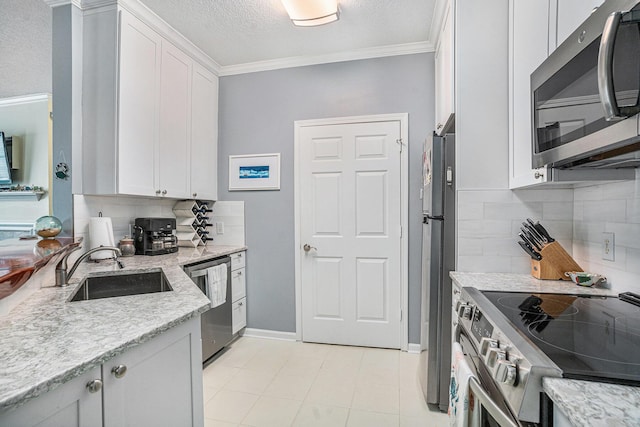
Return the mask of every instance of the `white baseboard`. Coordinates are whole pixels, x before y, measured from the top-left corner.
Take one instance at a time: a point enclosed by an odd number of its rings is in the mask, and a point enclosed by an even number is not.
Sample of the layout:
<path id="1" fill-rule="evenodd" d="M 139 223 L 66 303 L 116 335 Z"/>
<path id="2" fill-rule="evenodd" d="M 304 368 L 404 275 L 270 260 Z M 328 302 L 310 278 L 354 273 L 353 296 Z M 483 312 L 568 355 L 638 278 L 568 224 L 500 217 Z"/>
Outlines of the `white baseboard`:
<path id="1" fill-rule="evenodd" d="M 296 341 L 296 334 L 293 332 L 287 332 L 268 330 L 249 328 L 245 328 L 244 333 L 243 331 L 242 336 L 258 338 L 262 338 L 269 339 L 291 341 Z"/>
<path id="2" fill-rule="evenodd" d="M 408 345 L 407 352 L 410 353 L 415 354 L 419 354 L 421 351 L 421 345 L 419 344 L 413 343 L 409 343 Z"/>

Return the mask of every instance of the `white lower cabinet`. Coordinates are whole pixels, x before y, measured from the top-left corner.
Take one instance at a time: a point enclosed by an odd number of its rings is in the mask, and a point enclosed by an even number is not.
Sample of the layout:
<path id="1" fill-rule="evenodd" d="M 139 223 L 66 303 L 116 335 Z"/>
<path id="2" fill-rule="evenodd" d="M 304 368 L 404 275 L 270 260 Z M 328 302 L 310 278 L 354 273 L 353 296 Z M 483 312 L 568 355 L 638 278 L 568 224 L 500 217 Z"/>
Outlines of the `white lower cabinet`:
<path id="1" fill-rule="evenodd" d="M 12 411 L 0 414 L 0 426 L 88 426 L 137 426 L 200 427 L 204 425 L 200 321 L 199 316 L 167 331 L 145 343 L 134 347 L 86 373 Z"/>
<path id="2" fill-rule="evenodd" d="M 62 385 L 56 389 L 39 397 L 16 409 L 0 414 L 0 426 L 29 427 L 33 426 L 44 427 L 64 426 L 69 427 L 97 427 L 102 426 L 102 395 L 100 390 L 90 391 L 91 384 L 95 387 L 101 380 L 101 368 L 97 367 Z"/>
<path id="3" fill-rule="evenodd" d="M 242 328 L 246 327 L 246 297 L 237 301 L 232 304 L 232 333 L 235 334 L 241 330 Z"/>
<path id="4" fill-rule="evenodd" d="M 232 333 L 235 334 L 247 325 L 246 317 L 246 276 L 245 272 L 246 258 L 246 251 L 230 254 L 231 260 L 231 271 L 232 307 Z"/>

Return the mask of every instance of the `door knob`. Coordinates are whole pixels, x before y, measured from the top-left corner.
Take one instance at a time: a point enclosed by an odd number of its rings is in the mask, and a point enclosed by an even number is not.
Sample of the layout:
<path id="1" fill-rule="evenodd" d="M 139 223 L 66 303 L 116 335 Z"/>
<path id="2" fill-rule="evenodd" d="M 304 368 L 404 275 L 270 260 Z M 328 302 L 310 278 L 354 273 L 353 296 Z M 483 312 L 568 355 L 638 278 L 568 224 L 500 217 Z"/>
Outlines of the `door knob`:
<path id="1" fill-rule="evenodd" d="M 312 249 L 317 251 L 317 248 L 309 245 L 310 244 L 304 244 L 303 248 L 305 252 L 309 252 Z"/>
<path id="2" fill-rule="evenodd" d="M 113 367 L 111 371 L 114 375 L 117 378 L 121 378 L 125 375 L 127 371 L 127 367 L 124 365 L 120 365 Z"/>
<path id="3" fill-rule="evenodd" d="M 95 379 L 93 380 L 88 382 L 86 386 L 86 387 L 90 393 L 95 393 L 101 390 L 103 385 L 102 381 L 99 379 Z"/>

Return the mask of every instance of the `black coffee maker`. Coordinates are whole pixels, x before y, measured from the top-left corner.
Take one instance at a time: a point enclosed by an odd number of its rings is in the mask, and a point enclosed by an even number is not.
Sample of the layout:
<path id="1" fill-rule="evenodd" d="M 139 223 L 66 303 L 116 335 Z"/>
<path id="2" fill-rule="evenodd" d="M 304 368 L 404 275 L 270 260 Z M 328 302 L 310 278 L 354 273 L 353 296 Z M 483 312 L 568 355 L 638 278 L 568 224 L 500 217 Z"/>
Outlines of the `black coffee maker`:
<path id="1" fill-rule="evenodd" d="M 136 218 L 134 228 L 134 242 L 136 250 L 135 255 L 159 255 L 171 253 L 178 251 L 177 237 L 173 234 L 176 227 L 176 222 L 175 218 Z"/>

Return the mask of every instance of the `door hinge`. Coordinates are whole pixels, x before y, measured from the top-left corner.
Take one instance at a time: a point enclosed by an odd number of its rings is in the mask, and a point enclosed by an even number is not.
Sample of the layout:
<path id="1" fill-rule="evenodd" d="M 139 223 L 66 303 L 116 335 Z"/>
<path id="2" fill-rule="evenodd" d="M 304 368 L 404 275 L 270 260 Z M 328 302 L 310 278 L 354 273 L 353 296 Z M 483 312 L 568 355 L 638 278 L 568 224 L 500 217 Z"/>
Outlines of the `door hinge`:
<path id="1" fill-rule="evenodd" d="M 400 321 L 404 320 L 403 319 L 403 312 L 404 311 L 400 310 Z"/>
<path id="2" fill-rule="evenodd" d="M 400 150 L 400 152 L 402 152 L 404 144 L 403 140 L 404 139 L 400 138 L 396 140 L 396 142 L 399 146 Z"/>
<path id="3" fill-rule="evenodd" d="M 401 239 L 403 236 L 403 228 L 400 224 L 399 229 L 399 233 Z"/>

